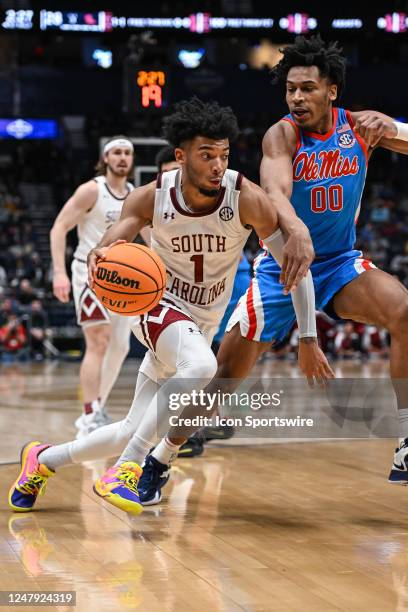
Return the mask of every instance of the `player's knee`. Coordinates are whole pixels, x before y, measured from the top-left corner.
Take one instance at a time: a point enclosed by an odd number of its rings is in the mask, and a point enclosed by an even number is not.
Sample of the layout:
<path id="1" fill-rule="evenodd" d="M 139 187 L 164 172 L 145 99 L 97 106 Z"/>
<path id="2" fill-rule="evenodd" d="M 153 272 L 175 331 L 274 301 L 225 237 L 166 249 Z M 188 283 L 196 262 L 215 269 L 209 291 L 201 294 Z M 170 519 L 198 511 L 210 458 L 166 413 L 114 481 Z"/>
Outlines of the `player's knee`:
<path id="1" fill-rule="evenodd" d="M 102 356 L 105 354 L 109 345 L 109 335 L 102 333 L 101 334 L 97 334 L 93 336 L 92 340 L 87 342 L 87 350 L 99 355 Z"/>
<path id="2" fill-rule="evenodd" d="M 123 360 L 129 352 L 130 344 L 129 340 L 126 338 L 118 340 L 117 342 L 112 343 L 112 340 L 109 344 L 109 350 L 110 354 L 114 354 L 117 360 Z"/>
<path id="3" fill-rule="evenodd" d="M 127 354 L 130 348 L 130 334 L 126 331 L 125 333 L 121 328 L 117 329 L 113 328 L 110 337 L 110 350 L 113 348 L 117 354 Z"/>
<path id="4" fill-rule="evenodd" d="M 217 361 L 215 356 L 210 350 L 205 354 L 201 354 L 199 360 L 192 360 L 185 364 L 180 366 L 184 377 L 199 380 L 205 384 L 206 384 L 215 376 L 217 369 Z"/>

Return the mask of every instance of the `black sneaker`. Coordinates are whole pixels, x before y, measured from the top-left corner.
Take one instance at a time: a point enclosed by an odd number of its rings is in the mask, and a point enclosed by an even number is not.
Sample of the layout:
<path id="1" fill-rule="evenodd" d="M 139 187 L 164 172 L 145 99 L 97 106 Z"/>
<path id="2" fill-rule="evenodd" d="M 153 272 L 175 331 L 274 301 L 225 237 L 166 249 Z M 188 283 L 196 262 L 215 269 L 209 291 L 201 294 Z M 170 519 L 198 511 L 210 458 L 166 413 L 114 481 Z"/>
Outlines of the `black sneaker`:
<path id="1" fill-rule="evenodd" d="M 229 439 L 233 437 L 235 432 L 234 427 L 226 425 L 224 426 L 205 427 L 201 430 L 204 438 L 206 442 L 213 440 L 225 440 Z"/>
<path id="2" fill-rule="evenodd" d="M 140 501 L 145 506 L 161 503 L 162 495 L 161 489 L 165 486 L 169 479 L 170 475 L 170 465 L 163 464 L 149 454 L 146 458 L 143 468 L 143 472 L 138 484 L 138 489 Z"/>
<path id="3" fill-rule="evenodd" d="M 188 439 L 186 443 L 181 446 L 178 453 L 178 458 L 188 458 L 198 456 L 204 453 L 204 440 L 201 436 L 194 435 Z"/>

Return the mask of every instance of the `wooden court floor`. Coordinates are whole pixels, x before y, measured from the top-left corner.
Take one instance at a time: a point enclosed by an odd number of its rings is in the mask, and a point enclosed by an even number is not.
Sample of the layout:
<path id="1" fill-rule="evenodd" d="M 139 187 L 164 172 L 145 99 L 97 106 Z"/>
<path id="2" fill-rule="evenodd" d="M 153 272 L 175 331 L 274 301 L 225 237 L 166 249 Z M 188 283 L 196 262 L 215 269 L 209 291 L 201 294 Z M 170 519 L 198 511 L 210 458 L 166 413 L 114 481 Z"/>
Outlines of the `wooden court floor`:
<path id="1" fill-rule="evenodd" d="M 79 410 L 76 364 L 53 363 L 33 366 L 8 366 L 0 374 L 0 418 L 2 433 L 0 459 L 0 591 L 76 591 L 77 608 L 60 607 L 47 609 L 95 611 L 139 610 L 143 612 L 197 612 L 246 611 L 251 612 L 408 611 L 408 490 L 386 483 L 394 445 L 394 440 L 365 440 L 276 444 L 253 446 L 208 445 L 202 457 L 177 461 L 164 503 L 146 510 L 140 517 L 131 517 L 105 504 L 92 493 L 92 481 L 105 469 L 105 461 L 58 470 L 34 513 L 23 515 L 10 513 L 6 502 L 8 487 L 17 474 L 17 461 L 20 445 L 33 437 L 52 442 L 66 441 L 74 435 L 73 422 Z M 128 361 L 112 396 L 112 411 L 119 419 L 129 405 L 137 364 Z M 338 367 L 338 375 L 349 370 L 364 376 L 385 376 L 386 364 L 378 362 L 361 367 L 356 363 Z M 280 363 L 279 371 L 286 376 L 294 368 Z M 276 368 L 276 362 L 267 362 L 258 368 Z M 19 607 L 23 610 L 36 610 L 32 607 Z"/>

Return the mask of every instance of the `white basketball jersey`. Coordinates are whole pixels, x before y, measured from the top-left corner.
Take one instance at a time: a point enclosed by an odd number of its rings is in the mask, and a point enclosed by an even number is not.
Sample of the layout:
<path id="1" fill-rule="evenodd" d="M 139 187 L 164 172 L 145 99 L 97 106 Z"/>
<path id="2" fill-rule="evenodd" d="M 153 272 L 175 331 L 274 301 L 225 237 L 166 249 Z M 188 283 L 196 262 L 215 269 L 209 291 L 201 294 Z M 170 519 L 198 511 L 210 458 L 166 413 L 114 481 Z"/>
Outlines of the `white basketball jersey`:
<path id="1" fill-rule="evenodd" d="M 239 198 L 242 175 L 232 170 L 227 170 L 224 175 L 219 197 L 212 211 L 204 214 L 190 211 L 183 199 L 181 191 L 181 170 L 174 170 L 158 175 L 152 227 L 151 247 L 160 255 L 167 268 L 167 288 L 163 299 L 178 306 L 189 314 L 197 324 L 210 327 L 218 325 L 230 300 L 237 268 L 242 250 L 250 231 L 241 224 L 239 213 Z"/>
<path id="2" fill-rule="evenodd" d="M 113 223 L 119 219 L 124 201 L 127 196 L 120 198 L 116 197 L 110 190 L 105 176 L 99 176 L 94 179 L 98 186 L 98 196 L 94 206 L 90 211 L 84 214 L 77 226 L 78 239 L 79 241 L 73 257 L 79 260 L 86 261 L 89 251 L 97 245 L 106 231 Z M 133 185 L 127 182 L 129 192 L 133 190 Z"/>

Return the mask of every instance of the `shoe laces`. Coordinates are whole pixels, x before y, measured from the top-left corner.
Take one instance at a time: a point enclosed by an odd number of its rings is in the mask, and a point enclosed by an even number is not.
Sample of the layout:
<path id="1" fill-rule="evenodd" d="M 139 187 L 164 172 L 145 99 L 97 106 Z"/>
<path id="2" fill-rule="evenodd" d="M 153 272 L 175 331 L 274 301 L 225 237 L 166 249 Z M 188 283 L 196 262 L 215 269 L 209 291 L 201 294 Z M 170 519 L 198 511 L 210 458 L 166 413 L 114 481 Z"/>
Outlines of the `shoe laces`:
<path id="1" fill-rule="evenodd" d="M 137 490 L 138 479 L 133 470 L 128 467 L 124 467 L 120 466 L 117 474 L 117 478 L 122 482 L 123 482 L 124 486 L 137 495 L 138 495 L 138 488 Z"/>
<path id="2" fill-rule="evenodd" d="M 30 477 L 30 480 L 27 480 L 23 485 L 19 485 L 18 489 L 22 492 L 31 495 L 39 495 L 37 494 L 44 495 L 47 479 L 48 477 L 41 474 L 39 471 L 35 471 Z"/>

